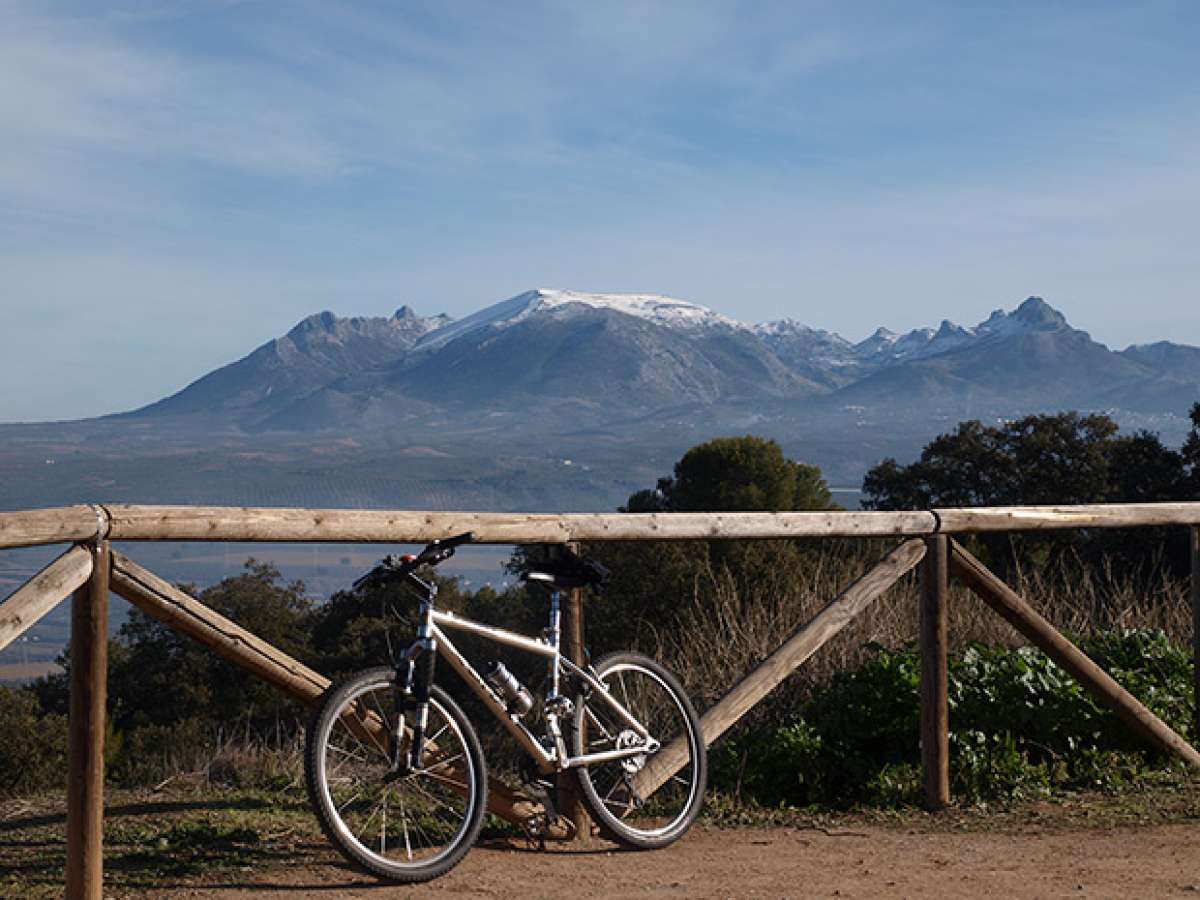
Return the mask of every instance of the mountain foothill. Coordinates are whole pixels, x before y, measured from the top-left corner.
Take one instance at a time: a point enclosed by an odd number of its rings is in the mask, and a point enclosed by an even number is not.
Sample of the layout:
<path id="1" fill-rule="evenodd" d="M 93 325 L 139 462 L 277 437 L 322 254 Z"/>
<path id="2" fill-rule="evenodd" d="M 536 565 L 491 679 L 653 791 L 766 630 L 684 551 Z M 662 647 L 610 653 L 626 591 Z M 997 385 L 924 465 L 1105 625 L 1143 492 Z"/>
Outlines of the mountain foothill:
<path id="1" fill-rule="evenodd" d="M 857 484 L 866 470 L 885 455 L 909 457 L 930 438 L 966 418 L 995 422 L 1020 415 L 1069 409 L 1106 412 L 1126 427 L 1155 429 L 1169 442 L 1183 433 L 1190 405 L 1200 399 L 1200 348 L 1163 341 L 1112 351 L 1037 296 L 968 328 L 951 322 L 899 334 L 881 328 L 859 342 L 790 319 L 748 324 L 686 301 L 648 294 L 600 294 L 546 289 L 525 292 L 460 319 L 421 315 L 404 305 L 391 317 L 340 317 L 326 311 L 307 317 L 283 335 L 148 407 L 75 422 L 0 426 L 0 470 L 25 485 L 5 506 L 116 499 L 161 502 L 281 503 L 424 508 L 608 509 L 660 472 L 687 447 L 716 435 L 752 432 L 777 439 L 792 457 L 819 465 L 832 483 Z M 48 458 L 67 465 L 46 472 Z"/>

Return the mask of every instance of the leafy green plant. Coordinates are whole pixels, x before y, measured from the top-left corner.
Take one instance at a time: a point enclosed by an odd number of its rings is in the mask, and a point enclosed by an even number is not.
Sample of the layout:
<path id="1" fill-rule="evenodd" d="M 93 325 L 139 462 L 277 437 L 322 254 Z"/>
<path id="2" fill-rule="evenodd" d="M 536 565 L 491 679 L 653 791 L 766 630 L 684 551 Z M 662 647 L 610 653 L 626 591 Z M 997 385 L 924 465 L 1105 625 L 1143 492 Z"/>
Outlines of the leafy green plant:
<path id="1" fill-rule="evenodd" d="M 65 781 L 66 765 L 67 727 L 66 717 L 55 714 L 42 714 L 35 696 L 30 690 L 0 688 L 0 797 L 33 792 L 63 785 Z"/>
<path id="2" fill-rule="evenodd" d="M 1068 674 L 1036 649 L 972 645 L 950 659 L 951 776 L 953 793 L 964 800 L 1014 800 L 1046 796 L 1057 789 L 1096 788 L 1115 790 L 1138 782 L 1143 775 L 1168 761 L 1143 745 L 1110 711 L 1097 705 Z M 747 797 L 764 806 L 822 804 L 841 807 L 861 802 L 889 806 L 919 802 L 919 653 L 911 647 L 894 652 L 877 646 L 867 663 L 854 672 L 839 673 L 802 706 L 794 722 L 782 728 L 744 735 L 716 751 L 712 782 L 720 790 Z M 1158 632 L 1143 629 L 1098 634 L 1080 642 L 1082 647 L 1172 727 L 1187 735 L 1194 710 L 1190 654 Z"/>

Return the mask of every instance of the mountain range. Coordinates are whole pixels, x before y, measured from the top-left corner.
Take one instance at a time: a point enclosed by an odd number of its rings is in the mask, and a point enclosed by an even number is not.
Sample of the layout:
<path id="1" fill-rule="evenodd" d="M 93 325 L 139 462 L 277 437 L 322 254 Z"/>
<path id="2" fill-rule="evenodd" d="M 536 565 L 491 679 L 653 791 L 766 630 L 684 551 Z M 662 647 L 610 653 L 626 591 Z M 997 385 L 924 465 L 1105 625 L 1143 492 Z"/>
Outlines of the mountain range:
<path id="1" fill-rule="evenodd" d="M 284 335 L 145 408 L 77 422 L 0 426 L 0 508 L 97 499 L 442 508 L 610 509 L 632 490 L 653 483 L 688 446 L 718 434 L 754 432 L 778 439 L 790 455 L 820 465 L 831 481 L 853 485 L 885 454 L 911 458 L 927 440 L 965 418 L 995 420 L 1035 412 L 1072 409 L 1105 411 L 1127 427 L 1149 427 L 1171 442 L 1182 435 L 1189 406 L 1200 399 L 1200 348 L 1165 342 L 1113 350 L 1076 328 L 1044 300 L 1034 296 L 969 328 L 952 322 L 899 335 L 882 327 L 858 343 L 790 319 L 748 324 L 689 302 L 656 295 L 602 294 L 543 289 L 525 292 L 457 320 L 401 307 L 392 317 L 339 317 L 327 311 L 307 317 Z"/>
<path id="2" fill-rule="evenodd" d="M 665 410 L 691 406 L 721 419 L 721 408 L 800 407 L 827 410 L 853 406 L 869 410 L 899 401 L 936 414 L 970 406 L 988 414 L 1005 415 L 1041 408 L 1083 407 L 1181 415 L 1200 394 L 1200 348 L 1161 342 L 1115 352 L 1076 328 L 1041 298 L 1030 297 L 1009 313 L 999 309 L 973 328 L 942 321 L 941 326 L 897 334 L 882 327 L 861 343 L 787 319 L 761 324 L 744 323 L 684 301 L 653 295 L 595 294 L 534 289 L 455 321 L 444 315 L 423 318 L 405 305 L 390 318 L 339 318 L 328 311 L 309 317 L 282 336 L 159 402 L 125 415 L 134 419 L 205 416 L 250 432 L 370 430 L 452 411 L 468 420 L 535 409 L 553 413 L 559 430 L 614 425 Z"/>

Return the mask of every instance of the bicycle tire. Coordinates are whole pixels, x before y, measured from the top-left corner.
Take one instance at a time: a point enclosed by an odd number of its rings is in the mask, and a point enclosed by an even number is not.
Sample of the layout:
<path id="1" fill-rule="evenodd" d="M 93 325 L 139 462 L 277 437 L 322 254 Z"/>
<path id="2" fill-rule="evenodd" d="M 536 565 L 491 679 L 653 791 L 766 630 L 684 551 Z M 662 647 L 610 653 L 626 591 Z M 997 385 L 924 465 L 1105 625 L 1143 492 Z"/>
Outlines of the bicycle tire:
<path id="1" fill-rule="evenodd" d="M 660 742 L 664 751 L 675 738 L 682 738 L 684 765 L 648 797 L 640 798 L 632 788 L 634 779 L 654 754 L 575 768 L 582 798 L 604 835 L 635 849 L 657 849 L 675 842 L 688 830 L 702 808 L 707 774 L 707 757 L 696 710 L 673 675 L 657 662 L 639 653 L 623 652 L 606 655 L 595 664 L 595 673 L 614 695 Z M 575 699 L 573 755 L 614 749 L 638 740 L 601 698 L 582 690 Z"/>
<path id="2" fill-rule="evenodd" d="M 461 710 L 439 686 L 431 686 L 427 733 L 429 738 L 420 772 L 388 780 L 392 767 L 386 742 L 377 727 L 394 713 L 398 696 L 393 668 L 379 667 L 359 672 L 328 690 L 312 716 L 306 737 L 305 768 L 309 797 L 325 835 L 348 860 L 381 878 L 403 883 L 423 883 L 446 873 L 461 860 L 478 836 L 486 806 L 487 771 L 478 736 Z"/>

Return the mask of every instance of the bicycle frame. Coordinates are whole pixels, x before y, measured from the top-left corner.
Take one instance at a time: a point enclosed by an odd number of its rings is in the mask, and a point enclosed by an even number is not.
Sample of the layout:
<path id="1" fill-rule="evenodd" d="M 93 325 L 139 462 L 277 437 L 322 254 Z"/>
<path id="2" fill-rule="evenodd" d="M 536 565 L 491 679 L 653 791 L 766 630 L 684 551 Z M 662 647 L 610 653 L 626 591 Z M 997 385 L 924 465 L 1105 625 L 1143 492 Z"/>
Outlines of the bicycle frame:
<path id="1" fill-rule="evenodd" d="M 410 664 L 419 652 L 436 653 L 444 658 L 534 761 L 542 775 L 575 767 L 628 758 L 658 751 L 660 744 L 636 718 L 618 701 L 601 681 L 563 656 L 560 651 L 560 592 L 551 590 L 550 624 L 543 638 L 533 638 L 435 609 L 436 586 L 422 585 L 428 590 L 421 606 L 416 642 L 405 652 L 401 665 Z M 506 646 L 545 657 L 547 661 L 550 689 L 544 699 L 544 713 L 553 748 L 548 751 L 520 718 L 509 713 L 503 700 L 455 646 L 445 629 L 464 631 Z M 564 670 L 580 679 L 589 686 L 594 696 L 600 696 L 623 722 L 644 741 L 643 745 L 574 756 L 569 755 L 561 728 L 559 711 L 569 709 L 569 699 L 560 696 L 560 676 Z M 425 712 L 418 697 L 417 721 L 423 733 Z"/>

